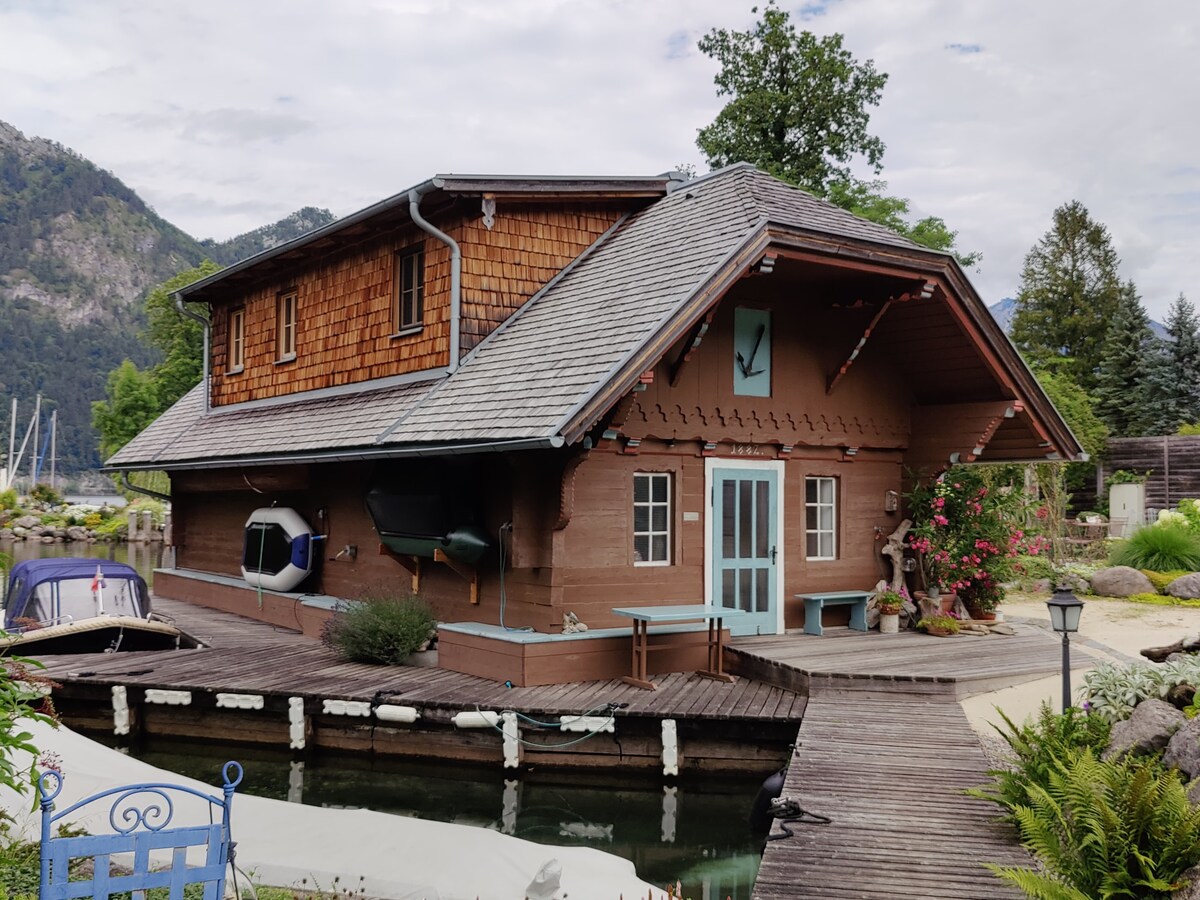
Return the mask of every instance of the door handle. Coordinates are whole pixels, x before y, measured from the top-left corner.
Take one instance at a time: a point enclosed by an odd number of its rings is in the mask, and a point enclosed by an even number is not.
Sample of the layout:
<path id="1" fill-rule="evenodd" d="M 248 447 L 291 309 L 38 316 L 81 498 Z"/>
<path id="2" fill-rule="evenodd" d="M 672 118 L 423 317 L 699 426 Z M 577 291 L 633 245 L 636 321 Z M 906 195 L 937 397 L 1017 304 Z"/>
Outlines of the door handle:
<path id="1" fill-rule="evenodd" d="M 770 556 L 772 564 L 775 564 L 777 555 L 777 549 L 773 545 L 770 551 Z"/>

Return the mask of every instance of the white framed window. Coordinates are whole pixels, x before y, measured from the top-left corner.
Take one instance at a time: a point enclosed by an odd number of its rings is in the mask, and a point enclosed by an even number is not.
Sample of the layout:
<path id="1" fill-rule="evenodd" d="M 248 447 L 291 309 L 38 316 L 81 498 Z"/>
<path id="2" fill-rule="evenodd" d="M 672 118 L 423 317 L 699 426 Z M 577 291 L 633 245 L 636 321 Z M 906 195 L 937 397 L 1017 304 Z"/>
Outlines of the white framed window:
<path id="1" fill-rule="evenodd" d="M 424 276 L 424 256 L 423 247 L 403 251 L 397 255 L 396 304 L 396 331 L 401 332 L 421 327 L 423 320 Z"/>
<path id="2" fill-rule="evenodd" d="M 806 558 L 810 560 L 833 560 L 837 558 L 837 478 L 810 476 L 805 479 L 806 498 L 805 502 L 806 516 Z"/>
<path id="3" fill-rule="evenodd" d="M 662 566 L 671 564 L 672 531 L 671 526 L 671 473 L 634 473 L 633 520 L 634 563 L 639 566 Z"/>
<path id="4" fill-rule="evenodd" d="M 238 308 L 230 311 L 229 328 L 229 336 L 228 371 L 232 373 L 241 372 L 244 367 L 244 335 L 245 313 L 244 308 Z"/>
<path id="5" fill-rule="evenodd" d="M 298 300 L 296 292 L 290 292 L 281 295 L 278 302 L 277 329 L 277 337 L 278 361 L 284 361 L 296 359 L 296 341 L 298 314 Z"/>

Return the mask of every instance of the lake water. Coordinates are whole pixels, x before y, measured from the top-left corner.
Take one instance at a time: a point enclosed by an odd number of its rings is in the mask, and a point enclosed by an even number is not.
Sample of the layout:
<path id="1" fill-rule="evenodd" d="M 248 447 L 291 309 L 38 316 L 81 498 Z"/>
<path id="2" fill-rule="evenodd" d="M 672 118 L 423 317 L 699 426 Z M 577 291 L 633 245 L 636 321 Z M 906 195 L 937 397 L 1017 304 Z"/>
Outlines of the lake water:
<path id="1" fill-rule="evenodd" d="M 401 815 L 492 828 L 546 845 L 588 845 L 632 860 L 641 879 L 662 886 L 679 881 L 690 900 L 750 900 L 764 841 L 749 832 L 748 815 L 761 778 L 731 780 L 689 779 L 669 788 L 644 775 L 632 782 L 624 773 L 618 780 L 587 771 L 547 774 L 531 772 L 516 778 L 492 769 L 373 760 L 368 757 L 335 757 L 299 763 L 286 753 L 251 747 L 158 740 L 128 750 L 151 765 L 217 785 L 222 764 L 233 757 L 243 763 L 247 775 L 240 790 L 256 795 L 319 806 L 367 808 Z M 45 544 L 38 542 L 5 542 L 0 549 L 16 559 L 76 556 L 129 563 L 151 583 L 154 568 L 172 565 L 171 550 L 161 544 Z"/>

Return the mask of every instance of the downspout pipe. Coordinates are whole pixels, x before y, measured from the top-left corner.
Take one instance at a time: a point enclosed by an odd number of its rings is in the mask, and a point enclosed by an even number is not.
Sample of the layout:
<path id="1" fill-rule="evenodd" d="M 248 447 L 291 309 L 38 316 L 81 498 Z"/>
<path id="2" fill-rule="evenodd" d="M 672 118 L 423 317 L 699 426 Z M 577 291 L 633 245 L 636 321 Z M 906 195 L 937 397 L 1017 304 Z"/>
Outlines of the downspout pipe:
<path id="1" fill-rule="evenodd" d="M 210 410 L 209 360 L 210 354 L 210 324 L 209 320 L 188 308 L 181 293 L 175 292 L 172 296 L 180 313 L 187 317 L 192 319 L 201 325 L 203 332 L 202 377 L 204 403 L 203 411 L 206 416 Z"/>
<path id="2" fill-rule="evenodd" d="M 451 253 L 450 320 L 449 360 L 448 371 L 452 375 L 459 367 L 460 351 L 461 296 L 461 251 L 457 242 L 450 236 L 435 227 L 422 217 L 419 208 L 421 198 L 430 188 L 415 188 L 409 191 L 409 210 L 412 221 L 420 228 L 448 246 Z"/>
<path id="3" fill-rule="evenodd" d="M 169 503 L 171 502 L 171 495 L 134 485 L 129 479 L 129 471 L 121 471 L 121 482 L 123 487 L 129 491 L 141 494 Z"/>

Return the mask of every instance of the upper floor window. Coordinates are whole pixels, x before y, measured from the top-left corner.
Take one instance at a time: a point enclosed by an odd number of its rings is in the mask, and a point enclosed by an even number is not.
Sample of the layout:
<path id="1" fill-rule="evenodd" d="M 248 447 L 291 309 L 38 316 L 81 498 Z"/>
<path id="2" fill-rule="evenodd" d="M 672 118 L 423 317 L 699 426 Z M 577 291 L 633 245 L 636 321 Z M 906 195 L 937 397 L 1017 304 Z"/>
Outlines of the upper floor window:
<path id="1" fill-rule="evenodd" d="M 397 332 L 421 326 L 423 319 L 424 271 L 424 252 L 422 246 L 397 253 L 396 306 L 396 328 Z"/>
<path id="2" fill-rule="evenodd" d="M 228 351 L 228 371 L 233 373 L 242 371 L 244 366 L 244 336 L 245 314 L 244 308 L 238 308 L 231 311 L 229 319 Z"/>
<path id="3" fill-rule="evenodd" d="M 277 357 L 279 361 L 286 361 L 296 358 L 296 343 L 298 319 L 297 293 L 293 291 L 281 295 L 278 300 L 277 321 Z"/>
<path id="4" fill-rule="evenodd" d="M 837 558 L 836 533 L 837 479 L 830 477 L 807 477 L 805 481 L 806 487 L 806 557 L 810 560 L 832 560 Z"/>
<path id="5" fill-rule="evenodd" d="M 633 522 L 634 557 L 635 565 L 669 565 L 671 561 L 671 473 L 634 473 Z"/>

